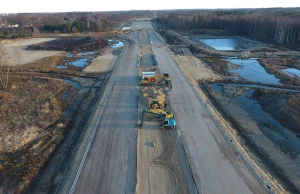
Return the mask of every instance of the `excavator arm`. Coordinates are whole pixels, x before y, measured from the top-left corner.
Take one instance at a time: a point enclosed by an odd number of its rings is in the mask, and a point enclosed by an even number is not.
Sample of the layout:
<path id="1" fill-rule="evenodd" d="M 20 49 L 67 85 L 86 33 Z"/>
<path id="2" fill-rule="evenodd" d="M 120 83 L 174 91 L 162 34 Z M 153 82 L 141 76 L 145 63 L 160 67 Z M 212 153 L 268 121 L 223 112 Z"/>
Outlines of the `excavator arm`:
<path id="1" fill-rule="evenodd" d="M 144 109 L 142 113 L 141 122 L 139 126 L 139 128 L 142 128 L 144 122 L 144 118 L 146 113 L 157 115 L 161 117 L 163 117 L 163 114 L 157 113 L 147 109 Z"/>

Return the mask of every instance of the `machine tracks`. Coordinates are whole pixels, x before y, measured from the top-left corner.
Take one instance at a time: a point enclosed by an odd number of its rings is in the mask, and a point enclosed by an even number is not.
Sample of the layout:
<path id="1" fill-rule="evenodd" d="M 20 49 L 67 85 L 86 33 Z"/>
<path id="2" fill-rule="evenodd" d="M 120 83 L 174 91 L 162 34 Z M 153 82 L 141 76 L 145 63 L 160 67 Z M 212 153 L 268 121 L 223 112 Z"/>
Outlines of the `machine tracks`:
<path id="1" fill-rule="evenodd" d="M 188 179 L 184 176 L 182 171 L 179 165 L 174 162 L 177 158 L 176 145 L 175 141 L 171 133 L 171 131 L 167 130 L 163 130 L 161 131 L 162 141 L 164 145 L 164 149 L 161 155 L 156 158 L 151 162 L 151 166 L 155 167 L 159 167 L 164 169 L 171 173 L 174 177 L 176 181 L 176 187 L 169 193 L 188 194 L 189 194 L 188 183 Z"/>

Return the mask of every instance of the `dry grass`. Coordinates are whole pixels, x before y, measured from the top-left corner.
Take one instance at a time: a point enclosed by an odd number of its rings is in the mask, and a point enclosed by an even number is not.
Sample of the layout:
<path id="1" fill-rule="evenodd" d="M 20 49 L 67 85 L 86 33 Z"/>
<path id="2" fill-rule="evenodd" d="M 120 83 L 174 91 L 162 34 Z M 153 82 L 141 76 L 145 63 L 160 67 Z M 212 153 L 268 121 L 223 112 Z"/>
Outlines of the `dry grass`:
<path id="1" fill-rule="evenodd" d="M 3 192 L 14 193 L 20 193 L 26 189 L 38 172 L 41 167 L 45 164 L 57 145 L 63 137 L 63 131 L 60 127 L 50 126 L 57 121 L 63 113 L 64 105 L 61 99 L 62 92 L 67 86 L 64 82 L 54 79 L 38 77 L 24 77 L 13 77 L 12 81 L 6 90 L 0 90 L 0 153 L 0 182 Z"/>

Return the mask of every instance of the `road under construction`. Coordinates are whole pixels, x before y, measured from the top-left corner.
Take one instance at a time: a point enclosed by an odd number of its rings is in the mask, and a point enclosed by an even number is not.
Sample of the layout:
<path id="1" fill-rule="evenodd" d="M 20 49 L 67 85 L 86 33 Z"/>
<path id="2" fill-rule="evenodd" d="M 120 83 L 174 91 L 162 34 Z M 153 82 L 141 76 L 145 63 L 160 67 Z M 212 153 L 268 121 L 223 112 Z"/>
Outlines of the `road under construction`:
<path id="1" fill-rule="evenodd" d="M 94 127 L 93 133 L 88 137 L 86 146 L 76 158 L 76 165 L 72 168 L 71 172 L 62 189 L 62 193 L 98 193 L 114 194 L 119 193 L 158 194 L 170 193 L 174 194 L 189 193 L 229 194 L 238 193 L 269 193 L 265 185 L 247 164 L 216 123 L 199 97 L 197 91 L 177 65 L 170 54 L 167 44 L 154 29 L 150 21 L 133 21 L 131 31 L 128 36 L 127 42 L 110 78 L 104 93 L 101 106 L 97 107 L 97 119 L 92 120 L 90 125 Z M 161 84 L 141 84 L 141 71 L 147 71 L 149 67 L 143 68 L 143 64 L 139 64 L 139 58 L 142 47 L 150 47 L 157 60 L 156 72 L 162 75 L 167 74 L 171 84 L 171 89 Z M 149 98 L 157 99 L 148 94 L 150 90 L 161 94 L 164 98 L 166 106 L 159 108 L 172 113 L 173 117 L 169 118 L 150 109 L 148 102 Z M 164 124 L 165 119 L 176 119 L 176 129 L 166 130 L 161 130 L 159 126 Z M 143 114 L 155 112 L 154 116 L 147 116 L 144 121 Z M 147 102 L 143 104 L 141 98 L 147 97 Z M 138 128 L 142 119 L 143 127 Z M 157 116 L 161 118 L 151 118 Z"/>

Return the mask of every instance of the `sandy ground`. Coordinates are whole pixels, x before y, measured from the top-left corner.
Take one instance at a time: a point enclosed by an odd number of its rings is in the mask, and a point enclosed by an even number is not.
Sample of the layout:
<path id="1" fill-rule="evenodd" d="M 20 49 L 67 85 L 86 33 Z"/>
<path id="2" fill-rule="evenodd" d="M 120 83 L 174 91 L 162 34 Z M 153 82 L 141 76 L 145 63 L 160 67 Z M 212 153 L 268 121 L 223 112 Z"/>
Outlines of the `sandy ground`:
<path id="1" fill-rule="evenodd" d="M 113 65 L 117 58 L 117 57 L 112 54 L 112 50 L 111 48 L 104 51 L 106 52 L 103 55 L 99 56 L 89 65 L 84 69 L 84 72 L 108 72 L 112 70 L 113 69 Z"/>
<path id="2" fill-rule="evenodd" d="M 136 21 L 132 23 L 132 30 L 147 29 L 153 29 L 152 23 L 150 22 L 140 21 Z"/>
<path id="3" fill-rule="evenodd" d="M 134 193 L 136 181 L 136 153 L 137 99 L 137 86 L 138 86 L 136 65 L 138 48 L 137 44 L 138 38 L 138 33 L 134 32 L 130 38 L 134 41 L 129 41 L 129 46 L 125 49 L 120 61 L 118 68 L 110 80 L 107 87 L 111 92 L 106 102 L 99 125 L 97 126 L 97 130 L 78 180 L 74 193 L 85 193 L 94 194 L 105 193 L 109 194 L 120 193 Z M 91 123 L 92 126 L 97 123 Z"/>
<path id="4" fill-rule="evenodd" d="M 12 63 L 11 65 L 18 66 L 16 65 L 21 65 L 33 62 L 41 59 L 47 57 L 60 54 L 64 52 L 58 51 L 28 51 L 24 50 L 26 45 L 36 44 L 48 41 L 54 40 L 56 38 L 31 38 L 29 39 L 20 39 L 11 41 L 7 41 L 0 43 L 4 45 L 4 47 L 9 55 L 13 58 Z M 15 60 L 16 55 L 19 55 L 20 60 Z"/>
<path id="5" fill-rule="evenodd" d="M 158 166 L 153 165 L 153 160 L 162 155 L 166 145 L 164 145 L 161 132 L 159 129 L 159 121 L 147 121 L 147 118 L 143 128 L 138 130 L 137 155 L 137 179 L 136 194 L 166 194 L 170 193 L 175 194 L 179 192 L 175 191 L 174 193 L 174 188 L 176 188 L 176 179 L 173 178 L 172 173 L 165 169 Z M 141 105 L 139 102 L 139 113 L 141 114 L 142 109 L 148 107 Z"/>
<path id="6" fill-rule="evenodd" d="M 179 65 L 183 68 L 196 80 L 211 80 L 211 81 L 219 79 L 219 76 L 214 73 L 213 72 L 212 70 L 204 65 L 202 61 L 201 61 L 197 58 L 193 56 L 183 56 L 175 55 L 173 57 L 177 63 Z"/>
<path id="7" fill-rule="evenodd" d="M 188 165 L 181 143 L 178 138 L 177 130 L 165 131 L 159 130 L 160 121 L 151 119 L 150 121 L 146 115 L 144 124 L 142 128 L 138 130 L 137 153 L 137 184 L 135 193 L 138 194 L 142 193 L 145 194 L 178 194 L 189 193 L 191 194 L 196 193 L 196 187 L 193 181 L 191 172 Z M 164 86 L 156 85 L 144 87 L 140 85 L 139 102 L 138 107 L 139 113 L 138 117 L 140 122 L 142 110 L 147 108 L 149 98 L 157 98 L 162 101 L 165 101 Z M 140 53 L 152 55 L 151 45 L 144 45 L 140 47 Z M 141 77 L 141 72 L 148 69 L 149 62 L 141 60 L 141 68 L 139 68 L 139 74 Z M 168 106 L 166 110 L 170 110 Z"/>
<path id="8" fill-rule="evenodd" d="M 172 80 L 173 87 L 173 91 L 168 93 L 168 97 L 178 123 L 179 130 L 196 183 L 199 193 L 205 193 L 215 194 L 224 193 L 268 193 L 264 187 L 247 167 L 238 154 L 234 150 L 217 127 L 208 113 L 200 102 L 192 88 L 178 68 L 169 54 L 167 50 L 156 36 L 153 31 L 150 38 L 153 44 L 153 51 L 157 58 L 160 70 L 164 71 L 169 73 Z"/>

